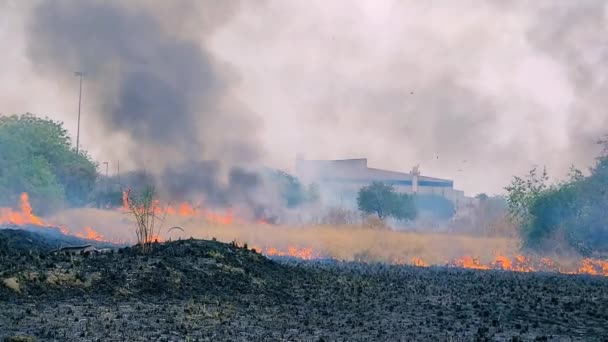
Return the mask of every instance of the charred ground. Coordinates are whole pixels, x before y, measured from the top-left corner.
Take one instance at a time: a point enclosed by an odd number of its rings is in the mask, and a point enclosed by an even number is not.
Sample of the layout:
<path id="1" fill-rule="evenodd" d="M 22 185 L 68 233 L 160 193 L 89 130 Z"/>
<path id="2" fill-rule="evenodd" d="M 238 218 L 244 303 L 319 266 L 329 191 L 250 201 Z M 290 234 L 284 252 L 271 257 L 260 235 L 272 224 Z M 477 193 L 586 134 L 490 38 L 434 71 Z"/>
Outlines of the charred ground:
<path id="1" fill-rule="evenodd" d="M 86 245 L 90 244 L 99 248 L 110 247 L 116 247 L 120 245 L 107 242 L 94 241 L 64 234 L 57 227 L 45 227 L 41 229 L 40 226 L 32 225 L 0 225 L 0 256 L 9 255 L 15 255 L 32 253 L 38 255 L 45 254 L 53 250 L 68 246 Z"/>
<path id="2" fill-rule="evenodd" d="M 270 260 L 256 252 L 236 245 L 204 240 L 182 240 L 156 245 L 151 253 L 143 255 L 131 247 L 117 249 L 114 253 L 84 256 L 51 255 L 45 252 L 23 251 L 3 256 L 0 277 L 6 286 L 0 286 L 0 338 L 30 336 L 38 340 L 244 340 L 340 340 L 344 341 L 363 340 L 466 340 L 559 340 L 603 341 L 608 335 L 608 279 L 600 277 L 482 271 L 320 261 Z"/>

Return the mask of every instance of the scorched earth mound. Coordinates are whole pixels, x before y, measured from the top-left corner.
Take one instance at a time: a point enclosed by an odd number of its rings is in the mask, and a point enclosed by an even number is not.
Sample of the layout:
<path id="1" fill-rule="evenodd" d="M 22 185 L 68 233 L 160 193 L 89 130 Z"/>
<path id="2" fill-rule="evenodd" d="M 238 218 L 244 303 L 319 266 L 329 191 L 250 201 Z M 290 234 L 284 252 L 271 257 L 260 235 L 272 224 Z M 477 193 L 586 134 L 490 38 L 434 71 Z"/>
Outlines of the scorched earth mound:
<path id="1" fill-rule="evenodd" d="M 144 341 L 152 339 L 162 341 L 287 341 L 535 341 L 605 341 L 608 334 L 608 279 L 604 277 L 450 269 L 318 261 L 270 260 L 253 250 L 215 241 L 183 240 L 154 245 L 151 253 L 143 255 L 135 248 L 124 248 L 101 254 L 71 255 L 55 255 L 47 253 L 18 253 L 2 257 L 0 296 L 0 338 L 27 336 L 43 341 Z"/>

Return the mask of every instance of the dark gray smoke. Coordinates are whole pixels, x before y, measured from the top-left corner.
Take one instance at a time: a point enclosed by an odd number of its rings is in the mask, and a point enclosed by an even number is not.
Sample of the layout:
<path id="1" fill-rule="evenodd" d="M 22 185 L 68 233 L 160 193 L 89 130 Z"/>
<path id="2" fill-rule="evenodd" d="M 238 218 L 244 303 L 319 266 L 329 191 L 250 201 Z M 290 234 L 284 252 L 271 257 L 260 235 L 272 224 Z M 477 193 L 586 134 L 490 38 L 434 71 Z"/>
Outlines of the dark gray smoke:
<path id="1" fill-rule="evenodd" d="M 608 132 L 608 114 L 604 112 L 608 105 L 608 59 L 608 9 L 606 1 L 600 0 L 587 0 L 578 2 L 555 1 L 546 3 L 536 11 L 533 23 L 527 33 L 528 41 L 545 54 L 549 55 L 560 63 L 566 72 L 575 92 L 575 100 L 571 109 L 569 134 L 572 141 L 583 142 L 575 146 L 578 150 L 573 157 L 578 158 L 589 154 L 589 147 L 602 136 Z"/>
<path id="2" fill-rule="evenodd" d="M 194 164 L 182 165 L 165 169 L 160 178 L 161 188 L 167 192 L 166 196 L 170 196 L 172 200 L 199 200 L 202 192 L 205 196 L 204 200 L 206 204 L 214 206 L 228 206 L 232 204 L 249 204 L 249 202 L 253 202 L 252 197 L 254 193 L 258 191 L 261 184 L 261 179 L 257 172 L 253 171 L 249 171 L 238 167 L 233 167 L 230 171 L 226 182 L 217 182 L 221 177 L 219 163 L 214 161 L 202 161 Z"/>
<path id="3" fill-rule="evenodd" d="M 234 1 L 210 2 L 185 1 L 169 4 L 158 1 L 139 2 L 61 0 L 57 1 L 43 1 L 32 10 L 28 28 L 28 51 L 31 62 L 50 78 L 64 79 L 77 70 L 85 71 L 86 101 L 93 102 L 96 119 L 107 134 L 120 133 L 127 136 L 130 142 L 127 146 L 113 146 L 109 139 L 96 139 L 120 150 L 127 149 L 130 163 L 159 175 L 165 192 L 188 195 L 194 191 L 202 191 L 220 203 L 220 178 L 224 169 L 256 161 L 260 154 L 255 134 L 258 118 L 242 108 L 231 94 L 234 76 L 231 70 L 212 56 L 206 46 L 209 35 L 213 29 L 229 19 L 238 8 Z M 224 164 L 211 167 L 200 161 L 220 159 Z M 174 167 L 175 163 L 181 167 L 179 171 Z"/>
<path id="4" fill-rule="evenodd" d="M 85 142 L 115 146 L 103 134 L 117 132 L 132 138 L 126 149 L 135 165 L 148 168 L 202 160 L 252 161 L 261 153 L 256 136 L 261 124 L 240 106 L 233 93 L 237 93 L 266 119 L 262 137 L 272 152 L 265 161 L 290 169 L 297 151 L 316 159 L 368 157 L 374 167 L 405 171 L 420 162 L 423 174 L 452 179 L 469 194 L 501 191 L 514 174 L 523 174 L 535 164 L 547 165 L 551 175 L 565 176 L 571 163 L 583 168 L 598 154 L 593 142 L 606 133 L 607 47 L 606 2 L 602 0 L 486 1 L 463 0 L 431 3 L 410 0 L 305 2 L 267 1 L 260 7 L 259 2 L 134 0 L 130 1 L 44 1 L 31 12 L 27 43 L 31 62 L 52 80 L 67 78 L 75 68 L 87 71 L 85 104 L 94 101 L 101 133 Z M 215 57 L 220 56 L 240 70 L 243 81 L 234 92 L 237 75 Z M 220 173 L 225 180 L 228 173 L 222 164 Z"/>

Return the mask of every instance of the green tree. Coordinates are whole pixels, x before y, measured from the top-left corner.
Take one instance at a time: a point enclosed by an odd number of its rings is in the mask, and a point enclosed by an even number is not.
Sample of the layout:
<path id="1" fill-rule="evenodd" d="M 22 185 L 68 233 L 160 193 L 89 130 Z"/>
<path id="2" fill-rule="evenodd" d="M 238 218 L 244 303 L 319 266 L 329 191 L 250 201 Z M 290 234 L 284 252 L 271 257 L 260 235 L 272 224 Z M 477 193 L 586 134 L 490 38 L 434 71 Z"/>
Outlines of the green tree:
<path id="1" fill-rule="evenodd" d="M 0 116 L 0 204 L 5 205 L 13 205 L 21 192 L 28 192 L 35 208 L 41 211 L 50 211 L 57 208 L 65 201 L 72 205 L 82 205 L 87 203 L 89 194 L 94 188 L 97 175 L 95 163 L 84 153 L 78 154 L 72 149 L 70 138 L 62 123 L 47 119 L 38 118 L 31 114 L 20 115 Z"/>
<path id="2" fill-rule="evenodd" d="M 372 184 L 363 187 L 359 190 L 357 198 L 357 203 L 359 210 L 367 214 L 375 214 L 381 219 L 388 217 L 392 217 L 399 220 L 405 220 L 414 219 L 417 214 L 415 206 L 412 197 L 406 194 L 397 192 L 392 186 L 384 184 L 380 182 L 373 182 Z"/>

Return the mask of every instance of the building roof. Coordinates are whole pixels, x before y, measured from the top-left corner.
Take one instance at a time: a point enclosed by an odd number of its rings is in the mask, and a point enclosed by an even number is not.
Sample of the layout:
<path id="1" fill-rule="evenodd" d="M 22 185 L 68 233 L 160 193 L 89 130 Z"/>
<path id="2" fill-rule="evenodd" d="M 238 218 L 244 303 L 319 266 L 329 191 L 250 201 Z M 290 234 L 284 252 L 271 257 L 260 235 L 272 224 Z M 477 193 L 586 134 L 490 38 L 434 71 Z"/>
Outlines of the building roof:
<path id="1" fill-rule="evenodd" d="M 393 181 L 397 182 L 404 181 L 411 181 L 413 177 L 411 173 L 398 172 L 368 167 L 366 158 L 358 159 L 332 160 L 309 160 L 297 159 L 296 172 L 299 177 L 306 179 L 331 179 L 348 180 L 352 181 L 359 180 L 367 182 L 370 181 Z M 429 182 L 448 183 L 453 184 L 452 180 L 423 176 L 419 175 L 418 182 Z"/>

